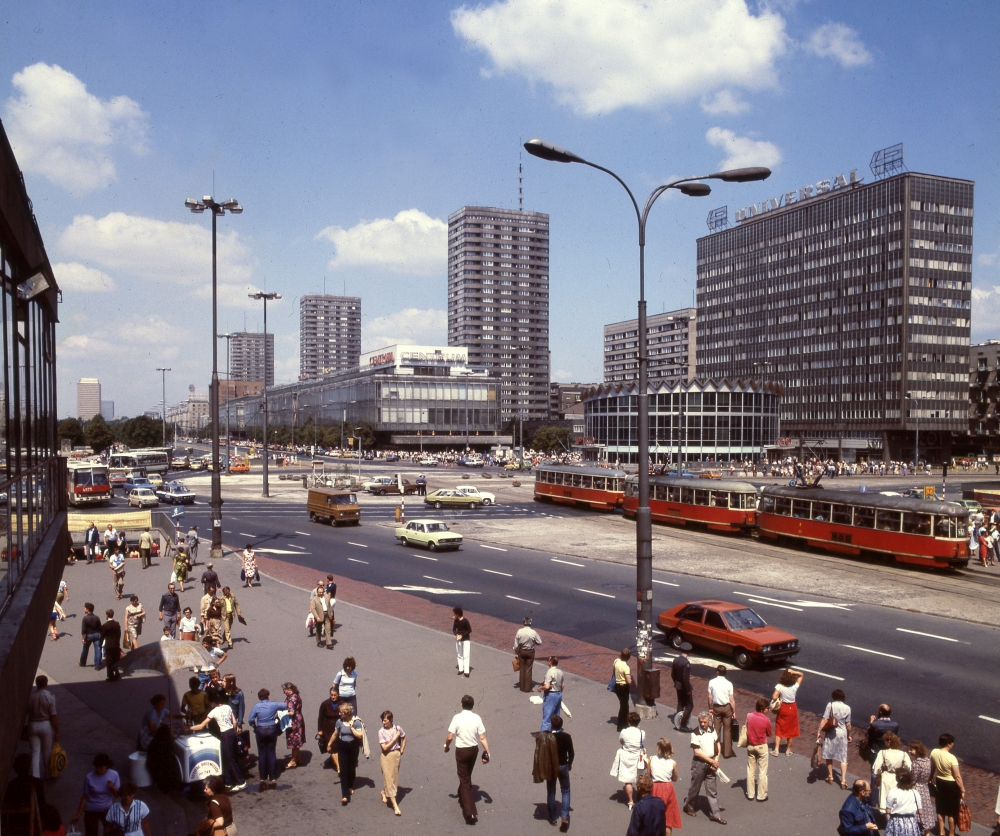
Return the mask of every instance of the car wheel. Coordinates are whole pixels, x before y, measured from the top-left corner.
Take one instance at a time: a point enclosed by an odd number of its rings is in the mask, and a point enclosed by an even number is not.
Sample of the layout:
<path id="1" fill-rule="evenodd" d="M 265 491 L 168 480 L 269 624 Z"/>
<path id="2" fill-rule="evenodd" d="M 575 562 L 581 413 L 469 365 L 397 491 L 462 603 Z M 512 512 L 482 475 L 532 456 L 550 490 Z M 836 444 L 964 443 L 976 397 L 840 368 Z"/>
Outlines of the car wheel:
<path id="1" fill-rule="evenodd" d="M 386 495 L 386 491 L 384 490 L 379 490 L 377 493 L 378 496 L 384 496 Z"/>
<path id="2" fill-rule="evenodd" d="M 436 501 L 432 504 L 434 508 L 439 510 L 442 508 L 442 504 L 440 501 Z"/>
<path id="3" fill-rule="evenodd" d="M 680 650 L 681 645 L 683 644 L 685 640 L 682 633 L 678 630 L 674 630 L 669 634 L 668 639 L 669 644 L 675 649 Z"/>
<path id="4" fill-rule="evenodd" d="M 400 537 L 399 540 L 401 545 L 405 546 L 404 547 L 409 545 L 408 541 L 406 537 Z"/>
<path id="5" fill-rule="evenodd" d="M 315 514 L 313 512 L 309 512 L 309 519 L 311 522 L 315 522 L 316 520 Z"/>
<path id="6" fill-rule="evenodd" d="M 484 498 L 482 502 L 483 506 L 488 506 L 492 504 L 492 502 L 489 498 Z"/>
<path id="7" fill-rule="evenodd" d="M 429 541 L 428 544 L 428 549 L 431 551 L 435 551 L 437 550 L 437 546 L 435 542 L 436 541 Z"/>
<path id="8" fill-rule="evenodd" d="M 468 505 L 470 510 L 474 510 L 478 509 L 479 505 L 480 504 L 476 502 L 472 502 Z"/>
<path id="9" fill-rule="evenodd" d="M 737 667 L 743 670 L 747 670 L 751 668 L 753 663 L 752 657 L 746 649 L 739 647 L 734 650 L 734 661 Z"/>

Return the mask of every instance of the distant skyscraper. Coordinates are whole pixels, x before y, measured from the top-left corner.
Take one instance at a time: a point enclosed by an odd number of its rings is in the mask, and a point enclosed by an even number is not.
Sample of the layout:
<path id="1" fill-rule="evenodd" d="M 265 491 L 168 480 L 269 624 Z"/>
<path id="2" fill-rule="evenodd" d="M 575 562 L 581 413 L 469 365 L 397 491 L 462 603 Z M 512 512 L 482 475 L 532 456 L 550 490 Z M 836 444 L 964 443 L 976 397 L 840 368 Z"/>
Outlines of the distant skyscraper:
<path id="1" fill-rule="evenodd" d="M 650 379 L 680 378 L 690 380 L 694 378 L 696 366 L 696 308 L 687 308 L 647 316 L 647 333 L 649 362 L 648 373 Z M 611 383 L 638 379 L 638 319 L 604 325 L 604 383 Z"/>
<path id="2" fill-rule="evenodd" d="M 502 423 L 517 415 L 536 420 L 547 419 L 549 411 L 549 215 L 542 213 L 472 206 L 466 206 L 449 216 L 448 261 L 448 344 L 468 347 L 470 366 L 491 368 L 500 383 L 500 411 Z"/>
<path id="3" fill-rule="evenodd" d="M 266 336 L 266 345 L 267 365 L 265 378 L 265 349 L 264 334 L 255 332 L 238 332 L 233 335 L 231 342 L 231 355 L 230 359 L 231 379 L 242 381 L 263 381 L 269 387 L 274 385 L 274 334 L 269 332 Z"/>
<path id="4" fill-rule="evenodd" d="M 301 296 L 300 304 L 300 380 L 315 379 L 327 374 L 350 371 L 358 367 L 361 350 L 361 298 L 321 294 Z"/>
<path id="5" fill-rule="evenodd" d="M 100 412 L 106 421 L 114 419 L 115 415 L 115 405 L 113 400 L 102 400 Z"/>
<path id="6" fill-rule="evenodd" d="M 81 378 L 77 385 L 77 417 L 82 420 L 89 420 L 101 413 L 101 386 L 98 379 L 90 378 Z"/>

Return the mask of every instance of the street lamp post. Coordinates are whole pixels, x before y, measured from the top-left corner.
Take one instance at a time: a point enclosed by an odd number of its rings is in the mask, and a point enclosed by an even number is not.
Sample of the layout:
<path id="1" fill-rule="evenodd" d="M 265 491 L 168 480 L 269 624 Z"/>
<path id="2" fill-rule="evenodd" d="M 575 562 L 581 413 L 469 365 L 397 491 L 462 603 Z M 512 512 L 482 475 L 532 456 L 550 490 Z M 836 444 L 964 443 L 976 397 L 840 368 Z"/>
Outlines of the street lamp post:
<path id="1" fill-rule="evenodd" d="M 264 304 L 264 371 L 263 394 L 263 420 L 262 493 L 262 497 L 269 497 L 268 468 L 268 414 L 267 381 L 268 360 L 267 349 L 267 302 L 282 299 L 281 295 L 277 293 L 258 292 L 252 294 L 248 294 L 249 298 L 256 300 L 262 300 Z"/>
<path id="2" fill-rule="evenodd" d="M 769 169 L 761 167 L 734 169 L 703 176 L 680 179 L 658 187 L 652 191 L 641 211 L 632 192 L 623 180 L 611 170 L 586 160 L 567 150 L 534 138 L 523 146 L 529 154 L 548 161 L 583 164 L 609 174 L 625 189 L 633 205 L 638 223 L 639 265 L 638 338 L 639 368 L 638 391 L 638 507 L 636 516 L 637 606 L 636 644 L 640 667 L 639 672 L 638 693 L 648 715 L 655 715 L 655 699 L 659 694 L 659 671 L 653 669 L 652 648 L 653 613 L 652 596 L 652 533 L 649 503 L 649 444 L 648 367 L 646 321 L 646 302 L 644 292 L 644 253 L 646 220 L 655 201 L 670 188 L 690 196 L 706 196 L 712 189 L 703 180 L 716 179 L 728 182 L 746 182 L 766 179 L 771 173 Z"/>
<path id="3" fill-rule="evenodd" d="M 228 211 L 232 214 L 241 214 L 243 209 L 236 199 L 231 198 L 220 204 L 209 195 L 203 197 L 200 201 L 192 198 L 186 199 L 185 204 L 193 213 L 200 214 L 207 209 L 211 210 L 212 218 L 212 375 L 210 387 L 210 412 L 212 416 L 212 455 L 211 504 L 212 538 L 211 556 L 213 560 L 221 560 L 223 555 L 222 536 L 222 513 L 221 476 L 219 464 L 219 429 L 218 425 L 219 405 L 218 349 L 218 342 L 215 336 L 218 332 L 217 313 L 217 218 Z"/>
<path id="4" fill-rule="evenodd" d="M 905 396 L 903 401 L 911 401 L 915 404 L 916 408 L 915 454 L 914 457 L 914 469 L 915 473 L 919 463 L 919 428 L 920 406 L 919 400 L 909 396 Z"/>
<path id="5" fill-rule="evenodd" d="M 165 389 L 165 375 L 167 371 L 171 371 L 171 368 L 157 367 L 156 370 L 162 372 L 162 410 L 161 415 L 163 446 L 166 449 L 166 412 Z"/>
<path id="6" fill-rule="evenodd" d="M 218 340 L 223 338 L 227 340 L 227 418 L 226 429 L 227 451 L 227 464 L 226 471 L 227 475 L 231 475 L 232 451 L 232 443 L 230 431 L 230 402 L 233 394 L 231 383 L 230 348 L 231 344 L 231 340 L 235 335 L 231 333 L 227 333 L 217 335 Z"/>
<path id="7" fill-rule="evenodd" d="M 362 450 L 361 427 L 356 427 L 355 429 L 356 437 L 358 441 L 358 484 L 361 485 L 361 470 Z"/>

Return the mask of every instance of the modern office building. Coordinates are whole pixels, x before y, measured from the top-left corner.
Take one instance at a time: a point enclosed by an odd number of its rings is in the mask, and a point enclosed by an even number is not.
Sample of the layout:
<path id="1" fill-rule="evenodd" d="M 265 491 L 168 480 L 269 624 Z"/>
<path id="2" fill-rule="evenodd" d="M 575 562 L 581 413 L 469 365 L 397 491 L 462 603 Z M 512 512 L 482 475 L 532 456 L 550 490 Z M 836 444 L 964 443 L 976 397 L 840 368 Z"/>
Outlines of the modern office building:
<path id="1" fill-rule="evenodd" d="M 237 332 L 232 335 L 230 350 L 230 379 L 238 381 L 264 381 L 267 387 L 274 386 L 274 333 L 266 333 L 266 352 L 265 348 L 265 334 L 257 332 Z"/>
<path id="2" fill-rule="evenodd" d="M 470 365 L 491 370 L 499 382 L 501 424 L 519 415 L 526 420 L 546 420 L 549 413 L 549 216 L 543 213 L 472 206 L 466 206 L 449 216 L 448 249 L 448 344 L 468 347 Z"/>
<path id="3" fill-rule="evenodd" d="M 650 438 L 649 453 L 651 465 L 660 465 L 695 462 L 723 462 L 762 459 L 768 446 L 773 446 L 778 435 L 782 388 L 780 384 L 764 383 L 749 379 L 676 379 L 650 381 L 649 388 Z M 602 384 L 584 397 L 586 444 L 592 449 L 603 449 L 603 457 L 610 462 L 636 464 L 638 454 L 638 386 L 636 382 Z"/>
<path id="4" fill-rule="evenodd" d="M 313 294 L 300 297 L 300 380 L 309 380 L 327 375 L 350 371 L 358 367 L 361 351 L 361 298 L 321 294 Z"/>
<path id="5" fill-rule="evenodd" d="M 103 418 L 107 421 L 109 421 L 115 418 L 115 402 L 112 400 L 101 400 L 101 405 L 100 412 Z"/>
<path id="6" fill-rule="evenodd" d="M 94 378 L 81 378 L 77 385 L 77 418 L 86 421 L 101 413 L 101 386 L 99 380 Z"/>
<path id="7" fill-rule="evenodd" d="M 550 391 L 549 420 L 563 420 L 566 413 L 582 402 L 583 397 L 586 393 L 595 388 L 598 384 L 564 383 L 550 382 Z"/>
<path id="8" fill-rule="evenodd" d="M 976 437 L 989 436 L 996 437 L 1000 431 L 1000 340 L 990 340 L 970 347 L 969 405 L 968 422 L 969 434 Z"/>
<path id="9" fill-rule="evenodd" d="M 470 367 L 469 352 L 465 347 L 445 346 L 392 345 L 361 355 L 360 367 L 342 374 L 268 388 L 269 427 L 300 425 L 311 420 L 320 425 L 353 428 L 361 421 L 372 426 L 379 444 L 386 447 L 434 450 L 461 450 L 467 446 L 480 450 L 511 444 L 511 435 L 499 436 L 499 384 L 487 370 Z M 240 435 L 260 421 L 261 397 L 234 398 L 229 405 L 233 435 Z M 226 419 L 225 404 L 220 411 L 223 423 Z"/>
<path id="10" fill-rule="evenodd" d="M 648 374 L 650 379 L 681 378 L 694 378 L 696 370 L 696 308 L 687 308 L 647 316 L 647 337 L 649 356 Z M 638 379 L 638 319 L 604 325 L 604 383 L 611 383 Z"/>
<path id="11" fill-rule="evenodd" d="M 864 184 L 855 171 L 767 199 L 736 213 L 737 226 L 716 231 L 697 241 L 698 376 L 772 379 L 784 384 L 779 452 L 846 459 L 912 460 L 918 415 L 921 429 L 921 456 L 940 462 L 968 429 L 968 393 L 974 184 L 970 181 L 903 171 L 901 146 L 873 156 L 872 173 L 883 178 Z M 894 165 L 886 163 L 888 151 L 898 155 Z"/>

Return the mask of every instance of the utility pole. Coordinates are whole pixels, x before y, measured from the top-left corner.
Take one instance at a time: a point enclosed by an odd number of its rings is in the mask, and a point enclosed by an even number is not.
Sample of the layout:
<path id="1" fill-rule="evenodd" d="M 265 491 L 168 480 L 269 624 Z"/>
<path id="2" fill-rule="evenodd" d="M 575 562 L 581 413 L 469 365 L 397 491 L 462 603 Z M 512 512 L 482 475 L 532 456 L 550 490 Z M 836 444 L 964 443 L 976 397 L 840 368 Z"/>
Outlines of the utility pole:
<path id="1" fill-rule="evenodd" d="M 165 386 L 165 375 L 167 371 L 171 371 L 171 368 L 157 367 L 156 370 L 162 372 L 162 406 L 161 419 L 162 429 L 163 447 L 166 448 L 166 415 Z"/>
<path id="2" fill-rule="evenodd" d="M 269 497 L 268 470 L 268 415 L 267 382 L 268 359 L 267 346 L 267 301 L 281 300 L 281 295 L 277 293 L 258 292 L 253 294 L 248 294 L 249 298 L 264 301 L 264 355 L 263 408 L 263 448 L 262 463 L 263 467 L 262 480 L 262 497 Z"/>

